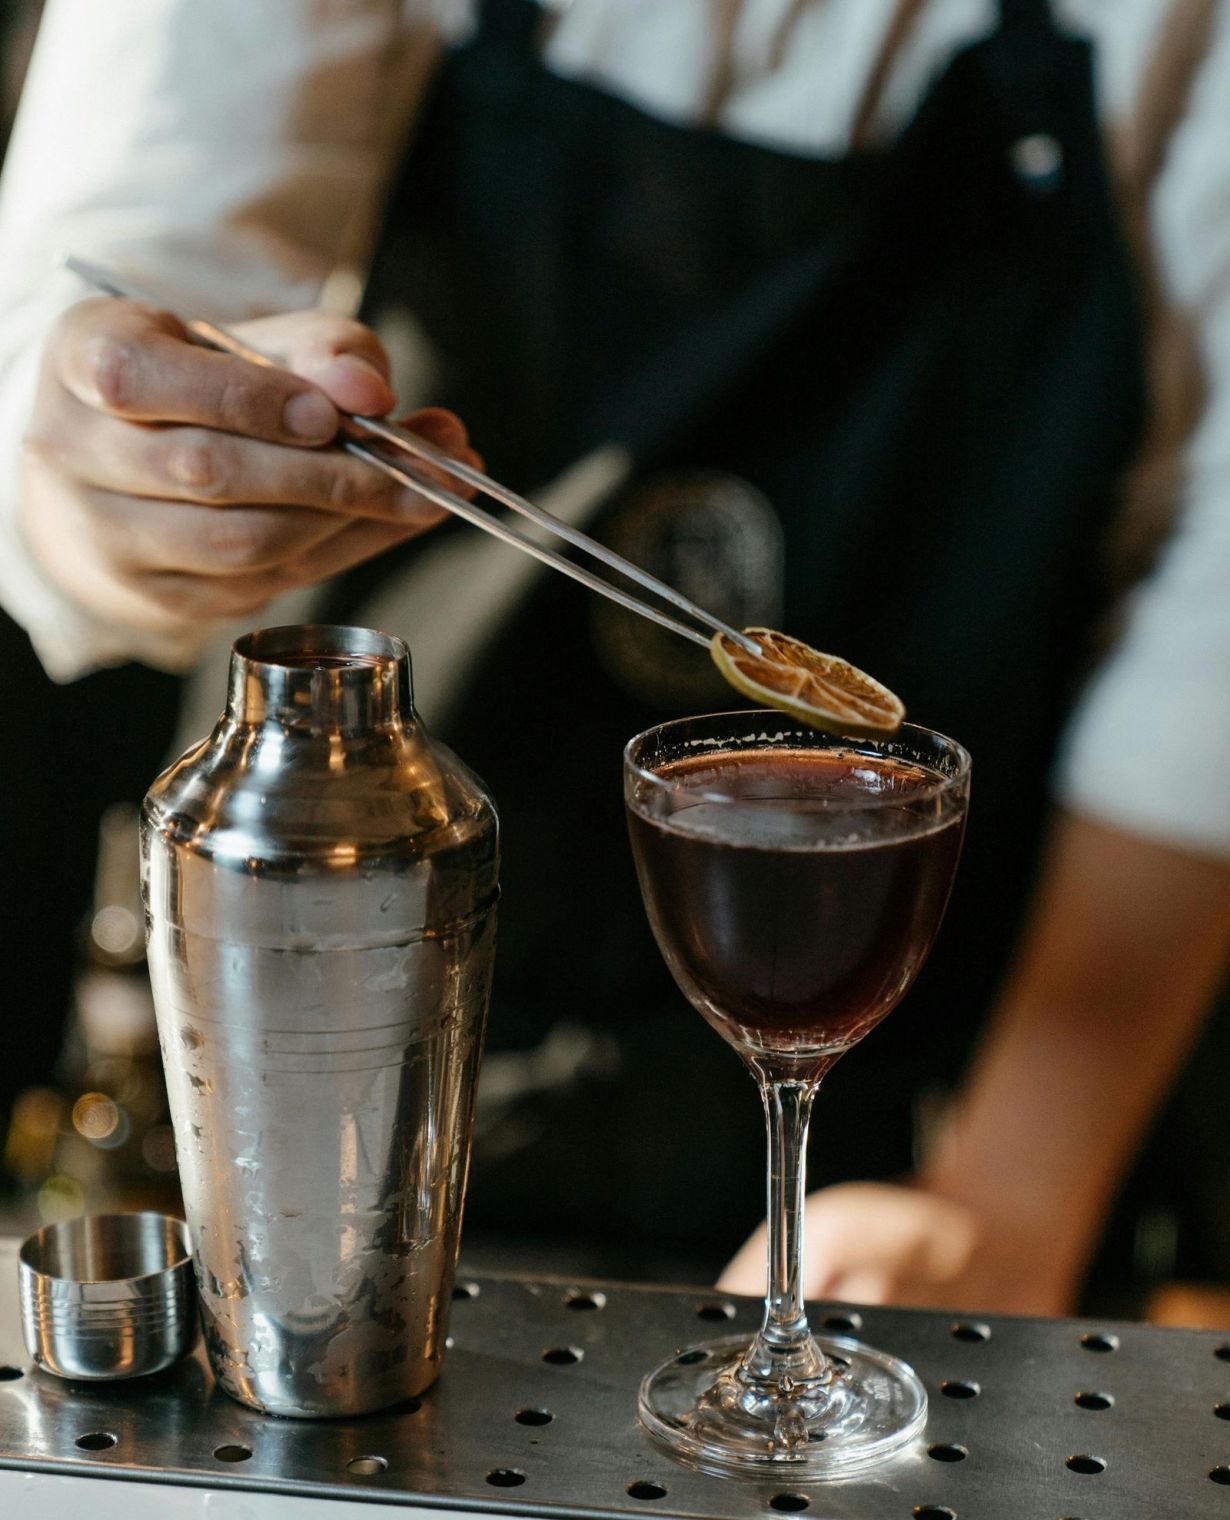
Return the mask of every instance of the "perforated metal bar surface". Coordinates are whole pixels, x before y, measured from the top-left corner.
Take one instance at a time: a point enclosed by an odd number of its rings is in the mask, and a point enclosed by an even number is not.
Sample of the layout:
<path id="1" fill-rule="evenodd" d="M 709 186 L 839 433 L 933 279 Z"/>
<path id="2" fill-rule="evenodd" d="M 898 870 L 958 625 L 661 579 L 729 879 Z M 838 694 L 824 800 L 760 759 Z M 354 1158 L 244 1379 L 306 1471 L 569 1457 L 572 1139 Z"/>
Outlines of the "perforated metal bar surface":
<path id="1" fill-rule="evenodd" d="M 151 1380 L 105 1385 L 66 1384 L 32 1370 L 22 1349 L 16 1307 L 15 1244 L 2 1242 L 0 1257 L 0 1466 L 408 1504 L 446 1499 L 459 1508 L 531 1515 L 739 1517 L 797 1513 L 834 1520 L 1196 1520 L 1230 1513 L 1230 1336 L 1118 1324 L 1000 1318 L 968 1319 L 920 1311 L 864 1309 L 857 1333 L 907 1359 L 927 1383 L 931 1409 L 924 1441 L 874 1476 L 837 1484 L 729 1480 L 690 1471 L 657 1450 L 637 1427 L 634 1397 L 644 1371 L 707 1336 L 754 1328 L 758 1306 L 708 1292 L 496 1278 L 464 1279 L 452 1313 L 453 1346 L 440 1381 L 417 1406 L 355 1421 L 303 1422 L 265 1419 L 217 1391 L 201 1356 Z M 851 1309 L 817 1305 L 815 1322 Z"/>

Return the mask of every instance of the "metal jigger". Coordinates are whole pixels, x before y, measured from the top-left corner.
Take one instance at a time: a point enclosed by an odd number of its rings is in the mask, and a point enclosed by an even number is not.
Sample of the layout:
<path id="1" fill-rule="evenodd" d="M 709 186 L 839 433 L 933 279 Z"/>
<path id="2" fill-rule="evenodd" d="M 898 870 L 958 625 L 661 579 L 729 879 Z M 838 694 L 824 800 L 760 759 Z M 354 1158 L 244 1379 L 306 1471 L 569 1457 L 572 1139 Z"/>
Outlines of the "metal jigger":
<path id="1" fill-rule="evenodd" d="M 191 1350 L 198 1337 L 198 1310 L 192 1278 L 188 1233 L 182 1222 L 156 1213 L 142 1212 L 79 1217 L 43 1228 L 23 1242 L 18 1259 L 22 1327 L 26 1347 L 37 1366 L 60 1377 L 77 1380 L 132 1378 L 163 1370 Z"/>

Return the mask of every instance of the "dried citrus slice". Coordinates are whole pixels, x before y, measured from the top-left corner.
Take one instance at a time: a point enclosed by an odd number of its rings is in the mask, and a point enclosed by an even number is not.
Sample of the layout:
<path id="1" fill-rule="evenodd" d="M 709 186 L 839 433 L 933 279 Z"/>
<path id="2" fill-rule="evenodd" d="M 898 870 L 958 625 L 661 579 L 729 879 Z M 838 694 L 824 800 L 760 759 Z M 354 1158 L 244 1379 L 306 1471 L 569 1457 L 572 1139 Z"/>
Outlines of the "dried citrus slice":
<path id="1" fill-rule="evenodd" d="M 845 735 L 861 737 L 882 737 L 896 732 L 905 717 L 905 706 L 893 692 L 842 659 L 819 651 L 782 633 L 762 627 L 749 627 L 743 632 L 759 646 L 761 653 L 754 656 L 721 632 L 714 635 L 710 647 L 713 660 L 726 680 L 744 695 L 761 704 L 777 708 L 814 727 Z"/>

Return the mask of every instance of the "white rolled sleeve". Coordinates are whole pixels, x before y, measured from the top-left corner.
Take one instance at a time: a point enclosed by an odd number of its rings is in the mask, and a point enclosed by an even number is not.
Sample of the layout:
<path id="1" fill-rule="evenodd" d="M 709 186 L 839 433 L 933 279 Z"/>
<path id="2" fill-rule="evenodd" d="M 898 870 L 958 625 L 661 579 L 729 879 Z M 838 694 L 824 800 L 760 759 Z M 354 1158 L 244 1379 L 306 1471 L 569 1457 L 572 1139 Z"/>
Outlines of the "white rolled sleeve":
<path id="1" fill-rule="evenodd" d="M 23 542 L 20 455 L 42 344 L 60 312 L 86 292 L 57 266 L 65 250 L 113 267 L 185 311 L 224 320 L 314 305 L 326 276 L 367 238 L 384 179 L 414 98 L 405 89 L 406 47 L 416 39 L 397 0 L 48 0 L 0 184 L 0 604 L 26 628 L 49 674 L 64 681 L 95 667 L 137 658 L 168 668 L 186 668 L 214 625 L 170 639 L 102 624 L 86 615 L 44 577 Z"/>
<path id="2" fill-rule="evenodd" d="M 1191 92 L 1189 111 L 1173 135 L 1151 207 L 1151 228 L 1164 295 L 1193 333 L 1201 398 L 1197 421 L 1175 464 L 1177 502 L 1174 525 L 1155 567 L 1125 603 L 1121 635 L 1083 694 L 1069 724 L 1054 781 L 1061 803 L 1119 827 L 1203 854 L 1230 859 L 1230 7 L 1222 6 L 1213 42 Z"/>

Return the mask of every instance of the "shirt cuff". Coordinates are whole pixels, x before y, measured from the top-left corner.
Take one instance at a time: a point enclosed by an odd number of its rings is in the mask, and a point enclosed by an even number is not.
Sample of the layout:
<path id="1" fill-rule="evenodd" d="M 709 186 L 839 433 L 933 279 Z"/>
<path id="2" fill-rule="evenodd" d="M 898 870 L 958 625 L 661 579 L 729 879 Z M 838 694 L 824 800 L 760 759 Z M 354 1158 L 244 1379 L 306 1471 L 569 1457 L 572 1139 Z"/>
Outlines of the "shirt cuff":
<path id="1" fill-rule="evenodd" d="M 1071 720 L 1060 749 L 1052 786 L 1057 800 L 1066 807 L 1133 834 L 1206 857 L 1230 860 L 1230 652 L 1203 642 L 1189 651 L 1174 648 L 1169 659 L 1112 661 L 1093 679 Z"/>

